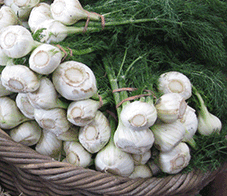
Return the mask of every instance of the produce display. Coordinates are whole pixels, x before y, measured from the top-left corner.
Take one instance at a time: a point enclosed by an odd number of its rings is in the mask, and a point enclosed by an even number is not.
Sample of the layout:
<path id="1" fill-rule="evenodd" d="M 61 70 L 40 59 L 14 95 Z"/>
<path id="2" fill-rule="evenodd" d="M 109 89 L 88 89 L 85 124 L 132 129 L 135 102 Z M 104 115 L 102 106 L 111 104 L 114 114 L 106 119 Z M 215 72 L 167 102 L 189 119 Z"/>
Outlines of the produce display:
<path id="1" fill-rule="evenodd" d="M 226 102 L 227 98 L 227 18 L 225 14 L 227 10 L 227 2 L 219 0 L 199 0 L 191 1 L 175 0 L 171 1 L 165 0 L 154 1 L 100 0 L 93 1 L 63 0 L 44 1 L 36 0 L 5 0 L 0 9 L 0 63 L 1 67 L 0 84 L 0 128 L 10 135 L 14 141 L 28 146 L 41 154 L 49 156 L 58 161 L 67 162 L 74 165 L 131 178 L 148 178 L 152 176 L 176 174 L 180 172 L 187 172 L 192 169 L 213 170 L 225 162 L 227 158 L 227 130 L 226 126 L 227 106 Z"/>

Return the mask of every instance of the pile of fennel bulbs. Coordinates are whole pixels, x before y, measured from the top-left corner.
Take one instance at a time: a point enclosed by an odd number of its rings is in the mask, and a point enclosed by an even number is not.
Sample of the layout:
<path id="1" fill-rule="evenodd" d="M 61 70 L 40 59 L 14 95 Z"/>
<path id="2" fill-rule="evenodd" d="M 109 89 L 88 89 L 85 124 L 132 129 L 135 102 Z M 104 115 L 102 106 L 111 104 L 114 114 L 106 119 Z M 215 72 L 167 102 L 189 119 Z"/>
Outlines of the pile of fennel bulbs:
<path id="1" fill-rule="evenodd" d="M 160 74 L 156 85 L 160 96 L 155 100 L 153 96 L 142 96 L 134 100 L 123 102 L 121 109 L 117 114 L 117 120 L 113 120 L 110 110 L 112 107 L 105 93 L 100 93 L 99 84 L 100 78 L 97 78 L 92 66 L 88 66 L 83 59 L 73 60 L 65 52 L 76 54 L 87 52 L 56 45 L 59 41 L 64 46 L 64 41 L 69 34 L 80 33 L 86 31 L 101 31 L 94 27 L 78 27 L 72 26 L 82 19 L 97 20 L 99 25 L 104 25 L 103 16 L 84 10 L 78 0 L 71 1 L 71 5 L 77 5 L 79 15 L 67 19 L 67 14 L 76 12 L 68 10 L 65 17 L 53 15 L 54 5 L 58 3 L 62 5 L 65 1 L 56 0 L 52 2 L 28 1 L 24 5 L 19 1 L 4 1 L 5 5 L 0 8 L 8 10 L 12 18 L 9 22 L 0 22 L 0 62 L 2 67 L 0 92 L 0 127 L 8 133 L 15 141 L 31 147 L 41 154 L 47 155 L 59 161 L 68 162 L 77 166 L 88 167 L 101 171 L 132 178 L 140 177 L 147 178 L 162 172 L 169 174 L 175 174 L 187 167 L 191 160 L 191 149 L 196 149 L 196 143 L 193 138 L 196 133 L 208 136 L 221 131 L 222 123 L 218 118 L 209 112 L 200 94 L 185 75 L 177 71 L 171 71 Z M 199 102 L 199 111 L 191 107 L 186 101 L 192 96 L 192 90 Z M 117 90 L 118 83 L 114 86 L 109 69 L 104 68 L 109 78 L 109 82 L 112 90 Z M 61 11 L 60 6 L 55 9 L 56 13 Z M 117 103 L 120 99 L 113 99 Z M 68 5 L 67 10 L 73 7 Z M 129 98 L 123 96 L 122 100 Z"/>

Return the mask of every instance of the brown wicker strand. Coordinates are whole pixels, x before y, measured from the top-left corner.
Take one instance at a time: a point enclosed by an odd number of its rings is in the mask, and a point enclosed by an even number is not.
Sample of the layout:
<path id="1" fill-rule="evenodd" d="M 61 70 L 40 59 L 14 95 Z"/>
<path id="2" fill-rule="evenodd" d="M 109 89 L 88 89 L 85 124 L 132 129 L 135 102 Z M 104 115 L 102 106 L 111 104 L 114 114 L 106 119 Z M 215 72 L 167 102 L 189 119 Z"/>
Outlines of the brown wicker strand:
<path id="1" fill-rule="evenodd" d="M 0 181 L 1 185 L 9 190 L 12 194 L 17 196 L 21 193 L 25 196 L 46 196 L 78 196 L 82 195 L 93 196 L 101 195 L 106 196 L 116 195 L 127 196 L 156 196 L 160 195 L 165 196 L 177 196 L 192 195 L 196 193 L 212 180 L 217 174 L 223 171 L 227 164 L 214 171 L 203 172 L 198 170 L 195 170 L 186 174 L 181 174 L 171 175 L 161 178 L 154 177 L 145 179 L 138 178 L 134 179 L 112 175 L 113 174 L 103 173 L 93 170 L 74 166 L 70 164 L 56 161 L 49 157 L 42 155 L 30 148 L 18 143 L 14 142 L 4 131 L 0 130 Z"/>

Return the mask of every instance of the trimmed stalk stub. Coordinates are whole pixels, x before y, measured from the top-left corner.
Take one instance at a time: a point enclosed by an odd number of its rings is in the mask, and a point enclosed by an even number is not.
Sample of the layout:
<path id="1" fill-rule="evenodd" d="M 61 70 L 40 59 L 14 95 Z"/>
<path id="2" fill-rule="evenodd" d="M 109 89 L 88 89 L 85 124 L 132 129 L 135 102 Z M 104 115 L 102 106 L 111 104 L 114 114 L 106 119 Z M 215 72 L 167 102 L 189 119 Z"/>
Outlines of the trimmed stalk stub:
<path id="1" fill-rule="evenodd" d="M 34 119 L 34 108 L 31 104 L 29 100 L 27 95 L 29 94 L 25 93 L 18 93 L 16 97 L 16 104 L 17 106 L 23 114 L 25 116 L 30 119 Z"/>
<path id="2" fill-rule="evenodd" d="M 34 50 L 33 50 L 29 58 L 29 68 L 37 73 L 44 75 L 48 75 L 54 71 L 60 64 L 61 63 L 62 55 L 60 49 L 52 45 L 48 44 L 43 44 L 39 46 Z"/>
<path id="3" fill-rule="evenodd" d="M 85 126 L 91 122 L 93 121 L 100 105 L 101 104 L 97 101 L 90 99 L 86 99 L 84 100 L 74 101 L 69 104 L 67 111 L 67 119 L 73 124 L 79 126 Z"/>
<path id="4" fill-rule="evenodd" d="M 70 163 L 77 166 L 86 167 L 91 163 L 92 159 L 92 155 L 84 149 L 82 145 L 78 142 L 74 141 L 65 141 L 67 142 L 63 142 L 63 147 L 66 154 L 66 158 L 62 161 Z"/>
<path id="5" fill-rule="evenodd" d="M 36 74 L 26 66 L 24 65 L 8 65 L 2 70 L 1 77 L 2 85 L 7 89 L 13 92 L 25 93 L 32 92 L 38 89 L 40 85 L 40 81 Z"/>
<path id="6" fill-rule="evenodd" d="M 96 115 L 93 121 L 85 126 L 80 128 L 79 135 L 79 140 L 80 142 L 87 151 L 91 153 L 95 153 L 101 150 L 108 142 L 110 138 L 111 134 L 111 129 L 108 120 L 102 112 L 98 111 L 97 111 Z"/>
<path id="7" fill-rule="evenodd" d="M 86 65 L 82 63 L 74 61 L 66 61 L 58 66 L 56 70 L 53 72 L 53 76 L 52 77 L 53 83 L 57 91 L 65 98 L 69 100 L 75 101 L 80 100 L 87 99 L 91 97 L 97 93 L 96 79 L 94 74 L 92 70 Z"/>
<path id="8" fill-rule="evenodd" d="M 0 44 L 3 51 L 8 57 L 15 58 L 20 58 L 25 56 L 39 43 L 37 43 L 34 41 L 30 31 L 24 27 L 19 25 L 11 25 L 1 29 L 0 34 Z"/>
<path id="9" fill-rule="evenodd" d="M 189 79 L 183 74 L 179 72 L 173 71 L 169 71 L 171 72 L 162 73 L 164 74 L 160 75 L 158 82 L 158 90 L 163 93 L 165 94 L 168 93 L 177 93 L 181 95 L 185 100 L 191 97 L 192 93 L 192 85 Z"/>
<path id="10" fill-rule="evenodd" d="M 122 110 L 120 116 L 120 118 L 125 127 L 129 127 L 134 130 L 141 130 L 146 129 L 153 125 L 155 122 L 157 118 L 157 112 L 155 106 L 152 104 L 140 101 L 134 101 L 130 103 L 125 105 Z"/>
<path id="11" fill-rule="evenodd" d="M 159 156 L 157 160 L 157 163 L 161 170 L 166 173 L 170 174 L 174 174 L 178 173 L 188 165 L 191 158 L 190 151 L 189 147 L 185 143 L 181 142 L 174 148 L 170 151 L 166 152 L 160 152 Z"/>

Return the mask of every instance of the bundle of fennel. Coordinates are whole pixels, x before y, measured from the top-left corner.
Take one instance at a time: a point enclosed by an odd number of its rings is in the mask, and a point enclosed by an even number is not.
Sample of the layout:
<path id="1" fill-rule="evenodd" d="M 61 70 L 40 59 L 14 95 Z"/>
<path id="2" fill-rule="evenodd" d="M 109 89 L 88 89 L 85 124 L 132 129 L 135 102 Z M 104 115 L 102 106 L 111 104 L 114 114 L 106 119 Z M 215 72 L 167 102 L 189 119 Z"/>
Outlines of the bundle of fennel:
<path id="1" fill-rule="evenodd" d="M 44 2 L 30 0 L 23 5 L 15 1 L 6 1 L 0 10 L 9 9 L 13 19 L 0 23 L 0 62 L 2 66 L 1 78 L 2 90 L 0 101 L 1 107 L 1 116 L 0 127 L 4 130 L 16 141 L 32 147 L 42 154 L 48 155 L 60 161 L 132 178 L 141 177 L 145 178 L 162 173 L 172 174 L 197 168 L 202 169 L 215 169 L 226 161 L 227 145 L 226 137 L 227 132 L 225 118 L 227 114 L 226 105 L 227 96 L 226 83 L 226 43 L 227 33 L 225 13 L 227 4 L 222 1 L 192 1 L 175 0 L 170 2 L 166 0 L 152 1 L 101 0 L 97 1 L 62 1 Z M 78 11 L 70 10 L 76 5 Z M 186 114 L 190 116 L 188 121 Z"/>

